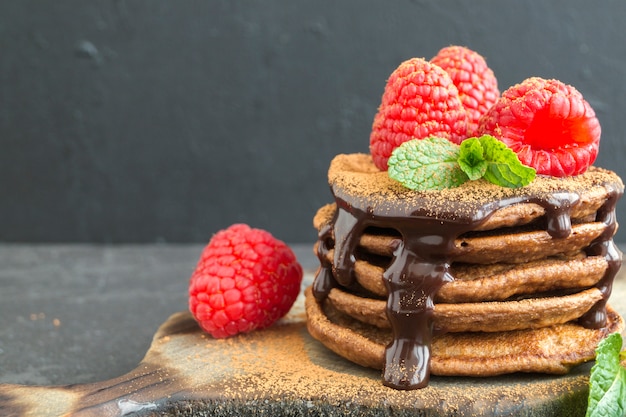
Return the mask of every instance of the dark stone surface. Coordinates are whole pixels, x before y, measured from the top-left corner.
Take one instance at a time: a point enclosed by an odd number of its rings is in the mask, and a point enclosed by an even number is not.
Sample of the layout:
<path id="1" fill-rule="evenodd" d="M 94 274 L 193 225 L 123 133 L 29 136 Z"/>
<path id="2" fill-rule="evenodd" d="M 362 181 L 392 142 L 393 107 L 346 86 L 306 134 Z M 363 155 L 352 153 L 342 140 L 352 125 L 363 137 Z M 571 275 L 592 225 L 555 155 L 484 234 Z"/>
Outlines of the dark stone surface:
<path id="1" fill-rule="evenodd" d="M 132 245 L 110 246 L 86 245 L 0 245 L 0 382 L 31 385 L 60 385 L 101 381 L 119 376 L 135 368 L 146 352 L 157 328 L 173 313 L 187 309 L 187 283 L 201 250 L 202 245 Z M 297 256 L 311 270 L 313 259 L 310 246 L 295 246 Z"/>
<path id="2" fill-rule="evenodd" d="M 0 382 L 49 385 L 99 381 L 117 376 L 134 368 L 143 356 L 156 329 L 171 314 L 186 307 L 186 285 L 201 247 L 164 247 L 154 246 L 148 251 L 141 247 L 130 246 L 114 248 L 98 246 L 36 246 L 0 246 Z"/>
<path id="3" fill-rule="evenodd" d="M 599 5 L 585 0 L 487 0 L 313 1 L 147 1 L 19 0 L 0 3 L 0 241 L 35 242 L 204 242 L 217 230 L 240 220 L 270 230 L 287 242 L 306 242 L 315 239 L 310 219 L 317 208 L 330 200 L 325 178 L 328 163 L 335 153 L 367 151 L 371 124 L 388 75 L 402 60 L 415 56 L 430 57 L 447 44 L 465 44 L 486 56 L 503 89 L 532 75 L 560 79 L 579 88 L 597 111 L 603 127 L 602 149 L 597 163 L 625 176 L 622 116 L 626 111 L 626 45 L 623 41 L 623 18 L 626 14 L 626 2 L 610 0 Z"/>

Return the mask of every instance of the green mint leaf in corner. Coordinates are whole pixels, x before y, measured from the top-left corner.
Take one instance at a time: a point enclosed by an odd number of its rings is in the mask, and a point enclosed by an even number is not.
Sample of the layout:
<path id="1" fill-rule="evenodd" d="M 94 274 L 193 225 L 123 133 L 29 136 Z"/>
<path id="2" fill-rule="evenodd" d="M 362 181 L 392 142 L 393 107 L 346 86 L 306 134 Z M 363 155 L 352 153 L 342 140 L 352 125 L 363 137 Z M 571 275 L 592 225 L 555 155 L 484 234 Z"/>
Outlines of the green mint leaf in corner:
<path id="1" fill-rule="evenodd" d="M 623 341 L 622 336 L 618 333 L 613 333 L 600 342 L 596 350 L 596 361 L 591 370 L 588 406 L 586 417 L 623 417 L 626 413 L 626 369 L 620 363 L 622 354 L 620 354 Z"/>
<path id="2" fill-rule="evenodd" d="M 519 160 L 516 154 L 502 142 L 489 135 L 484 135 L 479 138 L 470 138 L 465 140 L 461 143 L 460 150 L 459 163 L 461 167 L 467 174 L 471 178 L 482 172 L 482 177 L 488 181 L 500 186 L 512 188 L 524 187 L 534 180 L 536 173 L 534 169 L 523 165 Z"/>
<path id="3" fill-rule="evenodd" d="M 423 139 L 415 139 L 405 142 L 393 151 L 388 161 L 388 173 L 389 177 L 399 182 L 408 188 L 416 191 L 437 190 L 456 187 L 467 181 L 468 177 L 463 171 L 457 161 L 459 157 L 459 146 L 444 138 L 430 137 Z"/>

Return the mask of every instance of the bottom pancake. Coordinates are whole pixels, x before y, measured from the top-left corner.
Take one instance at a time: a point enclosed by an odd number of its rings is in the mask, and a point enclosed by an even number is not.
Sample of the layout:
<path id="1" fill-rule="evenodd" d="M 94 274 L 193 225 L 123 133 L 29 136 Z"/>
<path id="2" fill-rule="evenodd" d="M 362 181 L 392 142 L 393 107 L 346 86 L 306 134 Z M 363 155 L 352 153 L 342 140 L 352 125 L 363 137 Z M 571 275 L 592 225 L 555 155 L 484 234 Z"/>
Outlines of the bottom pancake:
<path id="1" fill-rule="evenodd" d="M 608 323 L 606 327 L 599 329 L 588 329 L 574 323 L 567 323 L 536 329 L 489 333 L 450 333 L 434 337 L 432 345 L 431 374 L 451 376 L 491 376 L 519 372 L 531 372 L 555 374 L 566 374 L 573 366 L 594 359 L 596 345 L 610 333 L 623 331 L 624 321 L 613 309 L 607 306 Z M 349 360 L 360 365 L 377 369 L 383 369 L 385 348 L 392 340 L 391 331 L 365 324 L 335 310 L 329 302 L 319 303 L 313 298 L 311 287 L 305 291 L 306 299 L 307 326 L 310 334 L 331 350 Z"/>

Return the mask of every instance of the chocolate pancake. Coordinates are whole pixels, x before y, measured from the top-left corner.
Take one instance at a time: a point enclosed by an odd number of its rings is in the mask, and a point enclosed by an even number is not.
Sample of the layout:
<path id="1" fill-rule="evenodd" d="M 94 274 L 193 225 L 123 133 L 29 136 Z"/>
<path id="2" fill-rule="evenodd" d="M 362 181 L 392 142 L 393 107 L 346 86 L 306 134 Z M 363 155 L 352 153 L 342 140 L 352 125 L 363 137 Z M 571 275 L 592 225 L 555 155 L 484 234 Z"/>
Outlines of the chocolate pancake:
<path id="1" fill-rule="evenodd" d="M 593 166 L 582 175 L 562 178 L 539 176 L 528 186 L 520 188 L 505 188 L 487 182 L 483 180 L 466 182 L 459 187 L 433 191 L 416 192 L 406 188 L 390 178 L 387 173 L 379 170 L 374 165 L 369 154 L 342 154 L 336 156 L 331 163 L 328 173 L 329 183 L 336 197 L 349 196 L 354 206 L 365 207 L 369 206 L 374 210 L 399 210 L 409 217 L 417 206 L 432 217 L 448 219 L 463 217 L 486 217 L 471 229 L 477 231 L 524 225 L 550 214 L 549 212 L 565 208 L 572 220 L 583 219 L 597 212 L 611 196 L 613 187 L 623 190 L 623 182 L 614 172 Z M 572 194 L 576 195 L 572 201 Z"/>
<path id="2" fill-rule="evenodd" d="M 449 333 L 434 336 L 432 342 L 431 373 L 435 375 L 460 376 L 491 376 L 517 372 L 534 372 L 554 374 L 563 374 L 576 365 L 593 359 L 596 346 L 607 334 L 624 330 L 624 320 L 609 306 L 607 310 L 607 325 L 597 329 L 590 329 L 573 322 L 532 329 L 503 332 L 479 332 Z M 383 369 L 385 362 L 385 349 L 393 340 L 392 331 L 366 324 L 334 309 L 330 301 L 318 302 L 309 287 L 306 292 L 307 327 L 310 333 L 332 351 L 357 364 L 376 369 Z"/>
<path id="3" fill-rule="evenodd" d="M 495 332 L 526 329 L 532 329 L 566 323 L 577 319 L 589 311 L 602 297 L 601 291 L 595 287 L 572 294 L 560 296 L 533 298 L 503 302 L 464 303 L 452 304 L 435 304 L 433 311 L 433 323 L 435 331 L 456 332 Z M 386 301 L 362 297 L 346 292 L 338 288 L 333 288 L 330 292 L 327 299 L 336 310 L 362 322 L 381 328 L 392 328 L 386 315 Z"/>
<path id="4" fill-rule="evenodd" d="M 455 260 L 459 262 L 469 262 L 477 264 L 489 264 L 498 262 L 515 263 L 522 263 L 545 258 L 545 257 L 576 252 L 588 246 L 606 231 L 607 225 L 601 222 L 592 221 L 587 223 L 572 224 L 570 233 L 566 237 L 555 238 L 546 230 L 528 230 L 528 228 L 505 228 L 483 234 L 461 236 L 454 240 Z M 382 234 L 365 232 L 359 241 L 359 247 L 364 251 L 371 254 L 389 257 L 393 255 L 394 245 L 397 240 L 401 239 L 401 235 L 392 233 Z M 332 206 L 322 208 L 323 214 L 329 217 L 317 219 L 321 222 L 318 230 L 324 229 L 336 214 Z"/>
<path id="5" fill-rule="evenodd" d="M 434 297 L 435 302 L 458 303 L 505 300 L 514 296 L 554 291 L 587 288 L 597 284 L 604 275 L 609 264 L 603 256 L 588 256 L 581 252 L 569 256 L 553 257 L 521 264 L 498 263 L 489 265 L 453 264 L 450 270 L 454 280 L 443 284 Z M 356 259 L 354 267 L 355 280 L 361 287 L 374 295 L 382 297 L 389 296 L 383 280 L 384 267 L 364 260 Z M 329 250 L 326 255 L 329 262 L 333 261 L 334 250 Z"/>
<path id="6" fill-rule="evenodd" d="M 591 359 L 597 343 L 610 332 L 624 328 L 622 318 L 606 306 L 613 279 L 621 264 L 621 254 L 611 239 L 616 231 L 615 206 L 625 187 L 613 172 L 593 167 L 580 176 L 564 178 L 538 176 L 530 185 L 520 188 L 503 188 L 482 180 L 469 181 L 456 188 L 419 192 L 404 188 L 374 166 L 369 154 L 337 155 L 329 168 L 329 183 L 336 202 L 321 208 L 313 220 L 319 234 L 316 250 L 321 265 L 311 290 L 306 294 L 310 333 L 336 352 L 363 365 L 382 368 L 384 384 L 395 388 L 408 389 L 425 387 L 430 372 L 442 375 L 493 375 L 516 371 L 554 373 L 565 372 L 570 366 Z"/>

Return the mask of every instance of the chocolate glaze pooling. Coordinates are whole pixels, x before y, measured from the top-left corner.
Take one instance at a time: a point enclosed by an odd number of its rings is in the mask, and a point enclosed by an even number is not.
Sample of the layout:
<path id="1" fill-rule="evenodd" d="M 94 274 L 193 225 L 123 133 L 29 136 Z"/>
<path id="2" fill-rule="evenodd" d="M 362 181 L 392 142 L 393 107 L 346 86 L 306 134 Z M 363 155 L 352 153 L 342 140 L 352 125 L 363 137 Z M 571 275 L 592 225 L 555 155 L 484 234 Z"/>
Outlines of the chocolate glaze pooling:
<path id="1" fill-rule="evenodd" d="M 334 286 L 349 287 L 353 285 L 356 248 L 363 233 L 369 227 L 392 228 L 402 236 L 394 242 L 393 259 L 383 276 L 389 295 L 387 303 L 387 315 L 392 327 L 394 341 L 386 347 L 383 380 L 385 385 L 398 389 L 413 389 L 427 387 L 430 373 L 431 341 L 434 333 L 432 316 L 434 307 L 433 297 L 443 284 L 453 280 L 449 268 L 457 253 L 454 241 L 462 234 L 474 230 L 498 209 L 510 205 L 529 202 L 542 206 L 546 212 L 547 230 L 553 238 L 565 238 L 571 233 L 570 209 L 580 200 L 576 193 L 558 192 L 541 195 L 526 195 L 493 201 L 475 208 L 471 214 L 462 215 L 468 210 L 459 210 L 456 202 L 450 201 L 448 213 L 439 213 L 435 216 L 418 203 L 409 208 L 391 204 L 385 204 L 374 206 L 341 190 L 332 188 L 337 207 L 332 221 L 319 231 L 318 257 L 321 265 L 313 285 L 313 293 L 318 301 L 323 301 Z M 615 204 L 623 191 L 607 185 L 611 197 L 598 214 L 598 220 L 607 223 L 607 231 L 588 248 L 589 255 L 602 254 L 608 261 L 610 266 L 599 285 L 605 297 L 580 322 L 591 328 L 603 327 L 606 321 L 606 300 L 610 294 L 613 279 L 621 264 L 621 254 L 611 240 L 616 228 Z M 327 261 L 328 251 L 334 248 L 333 264 Z"/>

